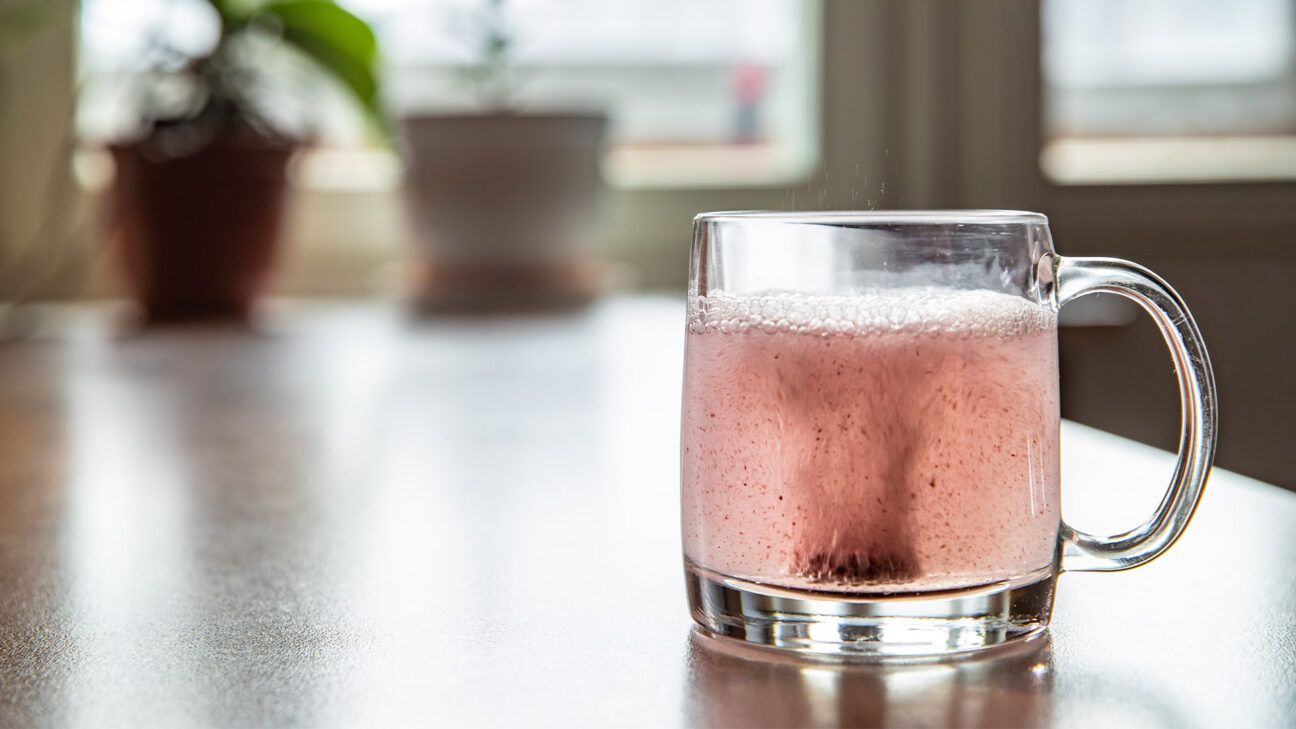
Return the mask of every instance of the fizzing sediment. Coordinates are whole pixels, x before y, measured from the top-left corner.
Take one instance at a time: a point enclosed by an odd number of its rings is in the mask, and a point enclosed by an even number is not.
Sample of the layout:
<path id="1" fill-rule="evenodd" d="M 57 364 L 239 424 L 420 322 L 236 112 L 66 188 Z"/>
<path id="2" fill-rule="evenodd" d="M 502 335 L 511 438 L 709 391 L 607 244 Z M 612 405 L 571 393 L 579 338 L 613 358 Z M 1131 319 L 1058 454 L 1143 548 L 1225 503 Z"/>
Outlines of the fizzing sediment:
<path id="1" fill-rule="evenodd" d="M 693 297 L 690 301 L 683 448 L 684 553 L 691 562 L 724 575 L 786 587 L 859 592 L 909 592 L 970 587 L 1018 577 L 1046 567 L 1052 560 L 1058 532 L 1058 409 L 1055 314 L 1050 309 L 1019 297 L 983 291 L 908 289 L 848 297 L 790 295 Z"/>

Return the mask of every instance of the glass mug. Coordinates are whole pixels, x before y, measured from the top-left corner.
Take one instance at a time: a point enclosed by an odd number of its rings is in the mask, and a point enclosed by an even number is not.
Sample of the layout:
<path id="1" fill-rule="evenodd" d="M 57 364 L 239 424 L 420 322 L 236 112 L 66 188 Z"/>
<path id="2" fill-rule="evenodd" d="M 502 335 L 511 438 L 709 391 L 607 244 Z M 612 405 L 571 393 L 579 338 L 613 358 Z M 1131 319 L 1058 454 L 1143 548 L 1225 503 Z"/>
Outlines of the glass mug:
<path id="1" fill-rule="evenodd" d="M 918 211 L 914 212 L 714 213 L 696 217 L 690 277 L 682 439 L 682 527 L 688 594 L 694 620 L 714 634 L 811 653 L 862 655 L 928 655 L 973 650 L 1039 634 L 1049 622 L 1057 576 L 1062 572 L 1130 569 L 1157 557 L 1178 538 L 1196 508 L 1213 458 L 1217 418 L 1213 376 L 1201 335 L 1179 295 L 1147 269 L 1119 259 L 1061 257 L 1054 252 L 1045 216 L 1015 211 Z M 1109 538 L 1071 529 L 1060 517 L 1057 311 L 1067 301 L 1100 291 L 1132 298 L 1156 319 L 1174 357 L 1182 398 L 1182 431 L 1177 466 L 1157 512 L 1135 530 Z"/>

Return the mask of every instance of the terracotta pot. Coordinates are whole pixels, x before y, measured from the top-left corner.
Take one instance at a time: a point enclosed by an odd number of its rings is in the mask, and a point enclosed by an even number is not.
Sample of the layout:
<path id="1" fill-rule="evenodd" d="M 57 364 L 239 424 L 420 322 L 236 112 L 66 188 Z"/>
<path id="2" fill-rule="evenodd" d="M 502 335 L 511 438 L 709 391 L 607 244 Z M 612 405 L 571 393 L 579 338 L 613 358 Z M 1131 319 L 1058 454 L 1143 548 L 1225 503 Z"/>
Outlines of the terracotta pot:
<path id="1" fill-rule="evenodd" d="M 536 309 L 589 302 L 602 288 L 604 274 L 593 238 L 603 186 L 599 163 L 608 120 L 602 114 L 500 114 L 445 114 L 410 116 L 404 119 L 407 202 L 420 257 L 414 292 L 417 303 L 429 310 Z"/>
<path id="2" fill-rule="evenodd" d="M 287 186 L 286 165 L 295 148 L 290 145 L 217 139 L 194 153 L 169 159 L 156 155 L 148 142 L 112 146 L 111 151 L 116 164 L 114 209 L 117 225 L 117 250 L 125 278 L 149 323 L 215 318 L 246 318 L 265 284 L 278 252 Z"/>

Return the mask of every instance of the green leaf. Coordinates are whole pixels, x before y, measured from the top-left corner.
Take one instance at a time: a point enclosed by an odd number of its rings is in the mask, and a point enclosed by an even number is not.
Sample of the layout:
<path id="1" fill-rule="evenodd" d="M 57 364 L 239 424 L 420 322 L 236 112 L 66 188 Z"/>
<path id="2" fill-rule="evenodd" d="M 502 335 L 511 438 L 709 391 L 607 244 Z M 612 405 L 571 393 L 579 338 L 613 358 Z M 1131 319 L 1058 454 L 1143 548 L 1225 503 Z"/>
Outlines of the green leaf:
<path id="1" fill-rule="evenodd" d="M 224 31 L 228 32 L 245 24 L 255 9 L 255 5 L 247 0 L 207 0 L 209 5 L 216 11 L 220 18 Z"/>
<path id="2" fill-rule="evenodd" d="M 378 46 L 375 34 L 366 22 L 329 0 L 281 0 L 263 5 L 253 16 L 253 21 L 266 18 L 277 24 L 283 40 L 294 46 L 346 87 L 381 130 L 386 131 L 386 122 L 379 103 Z M 231 0 L 212 0 L 227 3 Z"/>
<path id="3" fill-rule="evenodd" d="M 232 13 L 229 0 L 208 0 L 208 4 L 223 18 Z"/>

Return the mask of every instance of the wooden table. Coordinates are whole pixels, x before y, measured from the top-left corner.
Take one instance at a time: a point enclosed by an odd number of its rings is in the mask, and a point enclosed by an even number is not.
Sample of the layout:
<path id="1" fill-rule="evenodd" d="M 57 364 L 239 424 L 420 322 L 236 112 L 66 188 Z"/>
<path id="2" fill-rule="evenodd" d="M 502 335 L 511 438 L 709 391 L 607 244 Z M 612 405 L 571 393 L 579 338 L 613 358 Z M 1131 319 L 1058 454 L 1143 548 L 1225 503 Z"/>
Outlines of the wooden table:
<path id="1" fill-rule="evenodd" d="M 1064 575 L 1050 640 L 979 660 L 922 666 L 852 667 L 763 659 L 696 636 L 686 611 L 679 552 L 677 449 L 683 302 L 666 298 L 612 300 L 584 314 L 549 318 L 410 323 L 383 305 L 281 308 L 259 334 L 226 329 L 125 334 L 85 311 L 58 320 L 36 340 L 0 345 L 0 724 L 7 726 L 389 726 L 828 725 L 1289 726 L 1296 722 L 1296 495 L 1218 470 L 1187 537 L 1163 559 L 1131 573 Z M 1170 455 L 1070 423 L 1064 430 L 1065 511 L 1080 528 L 1115 530 L 1134 525 L 1152 508 L 1170 472 Z"/>

